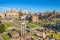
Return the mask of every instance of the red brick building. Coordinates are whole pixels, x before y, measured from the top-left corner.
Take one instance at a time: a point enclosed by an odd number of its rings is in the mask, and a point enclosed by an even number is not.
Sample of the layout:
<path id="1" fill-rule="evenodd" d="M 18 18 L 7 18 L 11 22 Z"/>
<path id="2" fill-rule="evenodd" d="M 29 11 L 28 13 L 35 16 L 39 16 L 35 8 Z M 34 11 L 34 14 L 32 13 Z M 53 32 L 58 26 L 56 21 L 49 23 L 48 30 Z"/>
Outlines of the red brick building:
<path id="1" fill-rule="evenodd" d="M 38 20 L 38 15 L 34 14 L 32 16 L 32 22 L 33 22 L 37 23 L 39 19 Z"/>

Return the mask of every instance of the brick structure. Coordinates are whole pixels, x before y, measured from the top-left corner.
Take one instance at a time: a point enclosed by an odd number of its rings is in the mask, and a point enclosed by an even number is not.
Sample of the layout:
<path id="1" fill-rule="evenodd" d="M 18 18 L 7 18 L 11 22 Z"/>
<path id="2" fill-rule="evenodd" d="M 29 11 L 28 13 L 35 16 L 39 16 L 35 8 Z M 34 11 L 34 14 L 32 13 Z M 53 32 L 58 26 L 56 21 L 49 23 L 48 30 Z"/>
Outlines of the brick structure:
<path id="1" fill-rule="evenodd" d="M 10 33 L 9 34 L 11 38 L 10 40 L 20 40 L 20 37 L 18 32 L 14 31 Z"/>
<path id="2" fill-rule="evenodd" d="M 37 23 L 39 19 L 38 20 L 38 15 L 34 14 L 32 16 L 32 22 L 33 22 Z"/>
<path id="3" fill-rule="evenodd" d="M 5 14 L 2 12 L 0 12 L 0 17 L 5 17 Z"/>
<path id="4" fill-rule="evenodd" d="M 19 12 L 18 11 L 10 10 L 12 11 L 7 11 L 6 13 L 6 17 L 9 18 L 18 18 L 19 16 Z"/>

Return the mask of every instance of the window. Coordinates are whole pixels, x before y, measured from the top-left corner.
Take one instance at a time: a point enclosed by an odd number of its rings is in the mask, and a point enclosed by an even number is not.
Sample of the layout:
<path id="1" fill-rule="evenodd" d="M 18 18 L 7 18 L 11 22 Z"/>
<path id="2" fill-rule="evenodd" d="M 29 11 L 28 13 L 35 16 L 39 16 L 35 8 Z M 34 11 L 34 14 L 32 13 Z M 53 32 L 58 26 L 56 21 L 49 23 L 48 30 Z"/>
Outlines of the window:
<path id="1" fill-rule="evenodd" d="M 6 13 L 5 16 L 6 18 Z"/>
<path id="2" fill-rule="evenodd" d="M 14 16 L 13 14 L 12 16 Z"/>
<path id="3" fill-rule="evenodd" d="M 16 14 L 15 16 L 17 16 Z"/>
<path id="4" fill-rule="evenodd" d="M 1 17 L 1 16 L 0 15 L 0 17 Z"/>
<path id="5" fill-rule="evenodd" d="M 9 17 L 11 16 L 10 14 Z"/>

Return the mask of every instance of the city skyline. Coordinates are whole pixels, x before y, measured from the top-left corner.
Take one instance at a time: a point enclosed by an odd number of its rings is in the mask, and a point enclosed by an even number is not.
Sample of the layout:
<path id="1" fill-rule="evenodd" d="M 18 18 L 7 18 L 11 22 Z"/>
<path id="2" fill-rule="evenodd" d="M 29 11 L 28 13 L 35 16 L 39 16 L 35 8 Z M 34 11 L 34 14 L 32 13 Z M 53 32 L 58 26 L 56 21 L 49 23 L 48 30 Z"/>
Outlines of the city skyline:
<path id="1" fill-rule="evenodd" d="M 11 8 L 15 8 L 19 10 L 26 10 L 30 12 L 42 12 L 51 11 L 52 12 L 54 10 L 58 11 L 59 13 L 60 9 L 60 0 L 28 0 L 30 1 L 26 0 L 1 0 L 0 3 L 0 12 L 3 12 L 10 9 Z"/>

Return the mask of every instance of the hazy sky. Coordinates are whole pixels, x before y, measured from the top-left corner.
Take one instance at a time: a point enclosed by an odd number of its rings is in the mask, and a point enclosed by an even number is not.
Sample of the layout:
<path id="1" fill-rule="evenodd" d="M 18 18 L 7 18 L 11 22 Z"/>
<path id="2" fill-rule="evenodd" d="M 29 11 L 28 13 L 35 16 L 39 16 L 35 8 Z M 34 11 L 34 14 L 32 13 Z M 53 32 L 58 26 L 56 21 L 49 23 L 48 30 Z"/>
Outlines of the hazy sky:
<path id="1" fill-rule="evenodd" d="M 4 11 L 9 9 L 12 8 L 16 8 L 20 10 L 27 10 L 31 12 L 43 12 L 57 10 L 55 11 L 60 11 L 60 0 L 0 0 L 0 11 Z"/>

